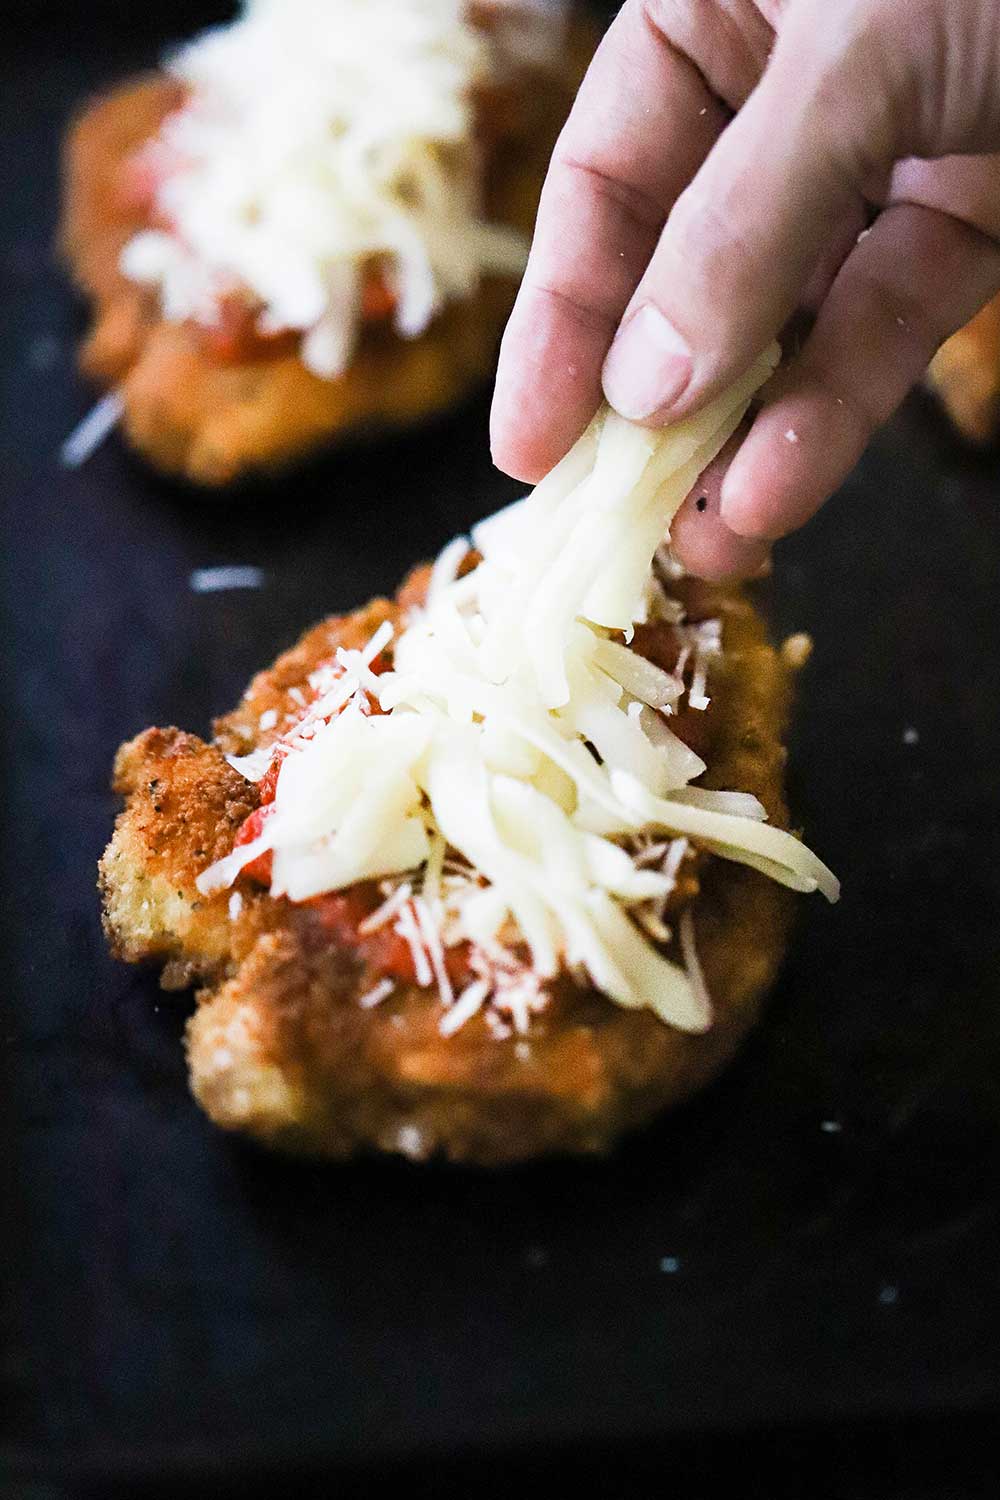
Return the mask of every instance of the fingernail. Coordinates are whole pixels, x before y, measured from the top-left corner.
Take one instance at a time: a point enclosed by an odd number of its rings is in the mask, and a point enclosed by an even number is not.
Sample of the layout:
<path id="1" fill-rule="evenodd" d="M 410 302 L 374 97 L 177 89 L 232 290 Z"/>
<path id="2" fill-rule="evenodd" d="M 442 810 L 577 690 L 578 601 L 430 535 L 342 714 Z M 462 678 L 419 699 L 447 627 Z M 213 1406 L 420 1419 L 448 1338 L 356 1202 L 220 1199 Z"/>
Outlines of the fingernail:
<path id="1" fill-rule="evenodd" d="M 720 494 L 720 516 L 723 523 L 737 535 L 749 539 L 757 537 L 756 510 L 752 497 L 748 497 L 742 478 L 738 456 L 723 479 Z"/>
<path id="2" fill-rule="evenodd" d="M 688 385 L 692 372 L 692 356 L 686 342 L 656 306 L 648 303 L 640 307 L 619 330 L 606 358 L 603 371 L 603 385 L 607 401 L 626 419 L 640 421 L 670 406 Z"/>

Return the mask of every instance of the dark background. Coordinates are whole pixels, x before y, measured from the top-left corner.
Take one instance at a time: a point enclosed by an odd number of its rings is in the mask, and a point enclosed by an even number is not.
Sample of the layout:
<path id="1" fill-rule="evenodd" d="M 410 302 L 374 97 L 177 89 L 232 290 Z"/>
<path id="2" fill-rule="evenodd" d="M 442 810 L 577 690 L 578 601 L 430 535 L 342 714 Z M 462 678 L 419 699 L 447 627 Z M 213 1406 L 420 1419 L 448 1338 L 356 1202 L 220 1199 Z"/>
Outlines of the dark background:
<path id="1" fill-rule="evenodd" d="M 52 257 L 58 139 L 70 112 L 89 91 L 155 59 L 160 43 L 226 7 L 79 4 L 67 15 L 20 0 L 5 7 L 2 110 L 4 747 L 2 1085 L 3 1414 L 0 1491 L 13 1496 L 294 1494 L 325 1481 L 339 1493 L 506 1494 L 540 1477 L 555 1494 L 804 1497 L 959 1497 L 997 1494 L 998 1318 L 998 720 L 1000 489 L 997 455 L 963 452 L 925 398 L 913 397 L 824 516 L 781 548 L 768 598 L 777 630 L 809 629 L 817 649 L 803 680 L 791 762 L 793 802 L 811 842 L 845 879 L 840 907 L 803 899 L 797 934 L 767 1020 L 728 1075 L 692 1106 L 628 1142 L 607 1162 L 557 1162 L 495 1175 L 374 1160 L 330 1168 L 272 1159 L 211 1129 L 187 1095 L 180 1038 L 189 1002 L 158 993 L 154 976 L 111 963 L 101 937 L 93 871 L 115 815 L 107 777 L 116 744 L 151 721 L 205 730 L 255 670 L 316 617 L 390 588 L 409 564 L 518 491 L 488 463 L 486 394 L 421 433 L 331 457 L 279 488 L 255 487 L 226 502 L 158 481 L 112 439 L 77 473 L 59 469 L 57 447 L 92 400 L 72 368 L 82 315 Z M 263 590 L 197 595 L 191 570 L 227 562 L 261 566 Z"/>

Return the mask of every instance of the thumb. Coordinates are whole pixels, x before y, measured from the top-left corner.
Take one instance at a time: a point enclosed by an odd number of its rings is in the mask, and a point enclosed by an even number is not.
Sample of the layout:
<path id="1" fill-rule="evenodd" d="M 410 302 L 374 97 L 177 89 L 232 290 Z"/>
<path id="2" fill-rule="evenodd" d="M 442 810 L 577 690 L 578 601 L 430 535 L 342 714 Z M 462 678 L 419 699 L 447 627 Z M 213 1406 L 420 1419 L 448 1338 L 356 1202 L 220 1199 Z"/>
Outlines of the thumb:
<path id="1" fill-rule="evenodd" d="M 889 173 L 898 151 L 899 110 L 887 81 L 873 76 L 881 65 L 864 27 L 871 5 L 840 6 L 816 1 L 792 7 L 760 83 L 675 204 L 646 271 L 627 308 L 604 364 L 603 381 L 606 399 L 626 418 L 654 423 L 678 418 L 712 397 L 742 371 L 779 331 L 795 308 L 825 248 L 862 204 L 862 185 Z"/>

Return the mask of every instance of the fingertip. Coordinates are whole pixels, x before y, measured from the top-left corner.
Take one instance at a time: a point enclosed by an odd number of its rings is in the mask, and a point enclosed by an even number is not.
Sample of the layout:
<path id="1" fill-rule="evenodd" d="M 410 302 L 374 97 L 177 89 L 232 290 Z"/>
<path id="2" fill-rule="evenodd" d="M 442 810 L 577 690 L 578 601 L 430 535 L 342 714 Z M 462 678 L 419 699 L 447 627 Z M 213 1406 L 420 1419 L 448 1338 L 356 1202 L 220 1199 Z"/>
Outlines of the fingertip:
<path id="1" fill-rule="evenodd" d="M 719 583 L 754 579 L 765 576 L 770 570 L 770 547 L 766 544 L 746 543 L 730 534 L 729 538 L 716 537 L 709 543 L 696 543 L 692 537 L 674 545 L 673 550 L 685 571 L 708 582 Z"/>
<path id="2" fill-rule="evenodd" d="M 814 395 L 805 391 L 788 393 L 760 412 L 723 479 L 720 497 L 720 514 L 725 525 L 736 535 L 753 542 L 774 542 L 800 527 L 816 512 L 846 474 L 857 455 L 857 442 L 843 420 L 839 423 L 829 414 L 827 401 L 819 405 Z"/>
<path id="3" fill-rule="evenodd" d="M 749 542 L 733 533 L 721 523 L 694 524 L 684 520 L 688 512 L 678 514 L 671 535 L 672 549 L 687 572 L 711 582 L 759 577 L 768 569 L 771 547 L 765 542 Z"/>
<path id="4" fill-rule="evenodd" d="M 495 467 L 512 478 L 531 485 L 538 484 L 548 470 L 539 464 L 532 452 L 517 441 L 516 437 L 505 431 L 494 433 L 491 427 L 491 458 Z"/>
<path id="5" fill-rule="evenodd" d="M 581 317 L 575 317 L 567 304 L 539 290 L 523 285 L 502 340 L 490 419 L 491 453 L 498 468 L 527 483 L 537 483 L 563 456 L 589 422 L 600 402 L 600 364 L 606 342 L 601 331 Z"/>
<path id="6" fill-rule="evenodd" d="M 720 511 L 720 495 L 727 467 L 738 449 L 742 434 L 738 432 L 726 445 L 715 460 L 703 473 L 673 520 L 670 533 L 672 549 L 688 572 L 710 581 L 757 577 L 767 565 L 770 549 L 768 543 L 742 538 L 726 525 Z"/>
<path id="7" fill-rule="evenodd" d="M 503 472 L 525 483 L 536 484 L 562 455 L 552 451 L 554 446 L 544 425 L 526 418 L 525 411 L 531 409 L 531 393 L 524 390 L 522 380 L 506 376 L 501 369 L 497 376 L 490 413 L 490 449 L 493 464 Z"/>
<path id="8" fill-rule="evenodd" d="M 513 478 L 530 485 L 538 484 L 564 455 L 579 433 L 562 425 L 555 427 L 528 420 L 525 415 L 524 392 L 515 392 L 513 400 L 497 381 L 490 417 L 490 446 L 492 461 L 496 467 Z M 587 424 L 584 420 L 579 431 Z"/>
<path id="9" fill-rule="evenodd" d="M 604 395 L 610 405 L 625 419 L 657 425 L 665 422 L 675 412 L 691 382 L 693 367 L 692 353 L 686 343 L 658 306 L 650 301 L 638 307 L 621 325 L 604 360 L 601 377 Z"/>
<path id="10" fill-rule="evenodd" d="M 762 495 L 752 464 L 735 464 L 724 480 L 720 498 L 720 514 L 725 525 L 735 535 L 748 542 L 757 543 L 775 540 L 784 533 L 772 531 L 773 522 L 769 525 L 767 495 Z"/>

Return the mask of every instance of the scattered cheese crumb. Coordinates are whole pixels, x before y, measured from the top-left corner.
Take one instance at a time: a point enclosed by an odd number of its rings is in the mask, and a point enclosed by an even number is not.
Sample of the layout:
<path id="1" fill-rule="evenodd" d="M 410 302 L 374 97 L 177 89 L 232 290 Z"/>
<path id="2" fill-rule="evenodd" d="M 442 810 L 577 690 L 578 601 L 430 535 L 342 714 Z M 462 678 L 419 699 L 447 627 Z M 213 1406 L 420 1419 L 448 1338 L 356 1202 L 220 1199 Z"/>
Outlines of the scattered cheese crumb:
<path id="1" fill-rule="evenodd" d="M 800 632 L 787 637 L 781 646 L 781 655 L 784 662 L 794 670 L 799 670 L 806 664 L 812 654 L 813 642 L 811 637 L 806 633 Z"/>
<path id="2" fill-rule="evenodd" d="M 415 913 L 421 939 L 431 965 L 441 1001 L 445 1007 L 452 1006 L 454 995 L 447 969 L 443 947 L 437 925 L 425 899 L 420 896 L 414 897 L 411 904 Z"/>
<path id="3" fill-rule="evenodd" d="M 795 429 L 790 427 L 784 434 L 785 440 L 791 444 L 797 444 L 799 441 L 799 437 Z"/>
<path id="4" fill-rule="evenodd" d="M 408 944 L 413 962 L 416 982 L 420 988 L 429 988 L 434 980 L 434 974 L 422 941 L 420 932 L 411 902 L 402 906 L 393 930 Z"/>
<path id="5" fill-rule="evenodd" d="M 916 745 L 919 741 L 919 732 L 915 727 L 909 726 L 904 729 L 902 737 L 903 743 L 908 746 Z"/>
<path id="6" fill-rule="evenodd" d="M 659 1269 L 666 1274 L 672 1274 L 678 1272 L 680 1263 L 676 1256 L 669 1255 L 662 1258 L 659 1263 Z"/>
<path id="7" fill-rule="evenodd" d="M 396 1146 L 401 1153 L 411 1159 L 420 1159 L 425 1153 L 426 1148 L 424 1134 L 418 1127 L 412 1124 L 404 1124 L 399 1127 L 396 1137 Z"/>
<path id="8" fill-rule="evenodd" d="M 358 930 L 361 935 L 367 935 L 386 924 L 412 896 L 412 885 L 408 882 L 404 882 L 390 892 L 385 901 L 360 922 Z"/>
<path id="9" fill-rule="evenodd" d="M 489 993 L 489 983 L 485 980 L 477 980 L 465 988 L 444 1015 L 439 1025 L 439 1031 L 442 1036 L 451 1036 L 480 1010 Z"/>
<path id="10" fill-rule="evenodd" d="M 230 897 L 228 905 L 228 913 L 230 922 L 235 922 L 239 917 L 243 909 L 243 898 L 240 892 L 234 891 Z"/>
<path id="11" fill-rule="evenodd" d="M 266 731 L 272 728 L 277 724 L 278 718 L 278 714 L 276 709 L 272 708 L 261 714 L 258 722 L 258 726 L 261 731 Z"/>
<path id="12" fill-rule="evenodd" d="M 678 925 L 678 934 L 682 956 L 695 1003 L 699 1006 L 706 1020 L 706 1025 L 710 1023 L 712 1014 L 712 1005 L 697 951 L 694 918 L 690 907 L 686 907 L 681 914 Z"/>
<path id="13" fill-rule="evenodd" d="M 260 568 L 250 565 L 230 565 L 195 569 L 189 575 L 189 588 L 196 593 L 208 593 L 261 588 L 264 581 L 264 574 Z"/>
<path id="14" fill-rule="evenodd" d="M 358 1002 L 359 1006 L 364 1009 L 372 1009 L 393 992 L 395 985 L 391 979 L 385 978 L 360 996 Z"/>
<path id="15" fill-rule="evenodd" d="M 112 391 L 99 400 L 63 443 L 60 453 L 60 460 L 63 466 L 69 468 L 80 467 L 100 445 L 121 419 L 124 411 L 124 402 L 120 392 Z"/>

